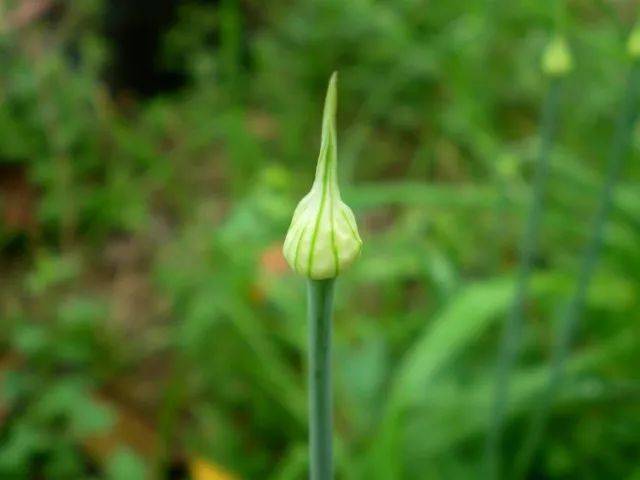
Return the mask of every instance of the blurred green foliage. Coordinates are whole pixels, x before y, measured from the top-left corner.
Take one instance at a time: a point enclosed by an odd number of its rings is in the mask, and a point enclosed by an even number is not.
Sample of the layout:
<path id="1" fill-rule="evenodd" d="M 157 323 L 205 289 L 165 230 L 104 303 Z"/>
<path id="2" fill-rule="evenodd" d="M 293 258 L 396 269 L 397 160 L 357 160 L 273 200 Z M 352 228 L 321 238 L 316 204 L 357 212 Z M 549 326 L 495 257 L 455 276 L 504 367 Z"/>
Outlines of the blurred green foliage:
<path id="1" fill-rule="evenodd" d="M 2 277 L 0 476 L 4 478 L 137 478 L 182 455 L 200 455 L 248 479 L 296 480 L 306 478 L 305 282 L 284 269 L 278 252 L 294 206 L 310 185 L 318 146 L 323 91 L 330 71 L 340 70 L 339 159 L 346 200 L 356 210 L 365 243 L 362 258 L 340 282 L 335 323 L 336 426 L 338 479 L 479 479 L 483 441 L 489 418 L 497 341 L 513 292 L 514 258 L 527 206 L 540 105 L 547 86 L 539 67 L 540 54 L 556 25 L 556 3 L 549 0 L 396 1 L 258 1 L 180 2 L 175 22 L 164 34 L 158 63 L 186 75 L 183 87 L 145 99 L 109 88 L 106 80 L 116 47 L 102 29 L 109 1 L 58 2 L 54 14 L 12 29 L 5 4 L 0 42 L 0 172 L 23 168 L 36 203 L 20 202 L 36 226 L 0 222 Z M 633 19 L 633 2 L 570 1 L 563 24 L 575 55 L 575 69 L 563 89 L 559 137 L 551 159 L 550 184 L 524 336 L 523 357 L 513 378 L 504 456 L 510 462 L 518 452 L 529 415 L 545 385 L 554 314 L 569 295 L 596 201 L 626 68 L 624 41 Z M 640 478 L 636 452 L 640 450 L 640 315 L 640 189 L 636 131 L 632 156 L 617 192 L 602 257 L 564 384 L 531 478 L 583 479 Z M 86 440 L 112 429 L 117 412 L 96 401 L 96 392 L 123 391 L 147 416 L 161 438 L 156 458 L 143 458 L 124 445 L 99 466 L 86 454 Z M 6 191 L 0 206 L 8 211 Z"/>

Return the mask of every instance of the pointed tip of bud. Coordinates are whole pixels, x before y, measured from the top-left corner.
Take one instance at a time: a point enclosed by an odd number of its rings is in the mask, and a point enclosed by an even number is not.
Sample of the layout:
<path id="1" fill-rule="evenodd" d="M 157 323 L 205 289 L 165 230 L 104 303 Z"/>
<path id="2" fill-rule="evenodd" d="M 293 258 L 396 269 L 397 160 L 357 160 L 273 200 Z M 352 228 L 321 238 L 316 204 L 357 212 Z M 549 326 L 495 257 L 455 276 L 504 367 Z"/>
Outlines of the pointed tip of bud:
<path id="1" fill-rule="evenodd" d="M 640 58 L 640 22 L 635 25 L 635 26 L 631 32 L 627 44 L 627 52 L 630 57 L 635 60 Z"/>
<path id="2" fill-rule="evenodd" d="M 542 69 L 545 74 L 554 77 L 559 77 L 564 76 L 570 72 L 573 66 L 573 62 L 570 50 L 568 44 L 563 36 L 558 35 L 551 40 L 545 49 L 542 60 Z"/>
<path id="3" fill-rule="evenodd" d="M 323 137 L 325 136 L 326 130 L 331 124 L 335 124 L 335 120 L 337 108 L 337 78 L 338 72 L 334 71 L 331 76 L 328 84 L 323 115 Z"/>
<path id="4" fill-rule="evenodd" d="M 315 179 L 311 190 L 298 204 L 284 242 L 283 252 L 290 266 L 299 273 L 313 279 L 321 279 L 334 278 L 351 264 L 358 257 L 362 244 L 353 213 L 349 207 L 342 202 L 337 181 L 336 111 L 337 105 L 337 72 L 333 72 L 329 82 L 324 107 L 321 144 Z"/>
<path id="5" fill-rule="evenodd" d="M 337 159 L 336 117 L 337 113 L 337 72 L 334 71 L 330 78 L 327 89 L 323 112 L 320 153 L 317 162 L 315 183 L 321 183 L 328 164 L 336 179 L 335 174 Z"/>

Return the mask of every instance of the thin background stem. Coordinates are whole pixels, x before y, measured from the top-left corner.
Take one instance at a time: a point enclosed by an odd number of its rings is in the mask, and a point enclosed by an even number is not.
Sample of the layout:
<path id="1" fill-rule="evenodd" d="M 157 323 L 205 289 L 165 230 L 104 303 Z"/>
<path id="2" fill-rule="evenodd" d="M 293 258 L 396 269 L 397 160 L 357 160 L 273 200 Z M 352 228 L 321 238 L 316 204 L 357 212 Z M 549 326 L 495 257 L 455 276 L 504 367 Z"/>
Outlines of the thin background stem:
<path id="1" fill-rule="evenodd" d="M 309 335 L 309 403 L 310 425 L 309 435 L 310 447 L 310 480 L 329 480 L 333 479 L 332 435 L 331 341 L 333 298 L 335 279 L 309 280 L 308 289 Z"/>
<path id="2" fill-rule="evenodd" d="M 502 461 L 501 456 L 501 444 L 509 396 L 509 381 L 511 373 L 517 360 L 529 281 L 537 248 L 539 230 L 547 182 L 549 158 L 556 127 L 560 94 L 561 80 L 553 79 L 544 103 L 540 133 L 540 148 L 537 162 L 531 202 L 523 237 L 520 245 L 519 266 L 512 306 L 503 331 L 496 372 L 496 382 L 491 421 L 485 445 L 485 468 L 489 479 L 499 478 Z"/>
<path id="3" fill-rule="evenodd" d="M 547 388 L 536 412 L 532 419 L 527 438 L 516 463 L 515 474 L 512 478 L 519 479 L 525 476 L 543 435 L 550 408 L 557 395 L 564 373 L 564 368 L 574 336 L 582 314 L 587 293 L 601 249 L 604 230 L 612 205 L 613 193 L 625 158 L 629 147 L 633 125 L 637 117 L 638 82 L 640 81 L 640 68 L 637 61 L 629 71 L 625 95 L 620 110 L 599 203 L 594 219 L 590 237 L 584 251 L 575 290 L 560 319 L 558 335 L 553 349 Z"/>

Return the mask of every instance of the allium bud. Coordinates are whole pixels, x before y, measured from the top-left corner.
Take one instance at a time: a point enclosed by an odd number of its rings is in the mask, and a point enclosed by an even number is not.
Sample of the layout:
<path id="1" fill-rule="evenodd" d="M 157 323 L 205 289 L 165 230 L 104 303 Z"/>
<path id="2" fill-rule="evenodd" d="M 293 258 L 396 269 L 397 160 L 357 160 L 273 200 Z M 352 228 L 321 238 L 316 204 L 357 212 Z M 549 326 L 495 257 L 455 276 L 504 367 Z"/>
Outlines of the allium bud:
<path id="1" fill-rule="evenodd" d="M 284 255 L 290 266 L 299 273 L 316 280 L 333 278 L 350 266 L 360 253 L 362 242 L 358 232 L 354 215 L 350 208 L 341 201 L 337 178 L 336 110 L 337 104 L 337 74 L 334 72 L 330 80 L 325 102 L 323 118 L 321 144 L 314 182 L 309 193 L 300 201 L 294 212 L 292 221 L 286 236 L 283 249 Z"/>
<path id="2" fill-rule="evenodd" d="M 627 43 L 627 51 L 630 57 L 635 60 L 640 58 L 640 22 L 632 30 Z"/>
<path id="3" fill-rule="evenodd" d="M 560 77 L 565 75 L 571 71 L 573 64 L 571 53 L 569 48 L 564 38 L 560 36 L 556 36 L 547 46 L 544 52 L 542 60 L 542 68 L 545 74 L 556 77 Z"/>

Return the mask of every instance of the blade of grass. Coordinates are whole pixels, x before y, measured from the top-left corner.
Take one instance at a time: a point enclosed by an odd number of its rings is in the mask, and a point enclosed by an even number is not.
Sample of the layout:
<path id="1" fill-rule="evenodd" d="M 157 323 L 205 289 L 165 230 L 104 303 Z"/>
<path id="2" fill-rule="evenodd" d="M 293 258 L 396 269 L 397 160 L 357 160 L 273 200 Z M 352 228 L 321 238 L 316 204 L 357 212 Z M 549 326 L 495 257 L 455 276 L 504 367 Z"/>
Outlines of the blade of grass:
<path id="1" fill-rule="evenodd" d="M 305 393 L 296 380 L 296 374 L 269 338 L 264 326 L 255 320 L 256 316 L 244 303 L 233 299 L 223 306 L 223 310 L 230 318 L 239 336 L 247 345 L 256 357 L 255 368 L 251 373 L 259 385 L 272 396 L 274 400 L 278 401 L 300 429 L 306 424 Z"/>
<path id="2" fill-rule="evenodd" d="M 308 466 L 308 450 L 306 445 L 299 444 L 295 444 L 286 454 L 274 473 L 268 478 L 271 480 L 297 480 L 305 476 Z"/>
<path id="3" fill-rule="evenodd" d="M 430 184 L 423 182 L 401 181 L 403 182 L 383 182 L 364 184 L 345 189 L 345 198 L 356 208 L 369 208 L 392 204 L 413 206 L 418 205 L 426 205 L 447 208 L 487 208 L 493 206 L 498 195 L 491 186 L 478 185 L 472 184 L 451 186 Z"/>

